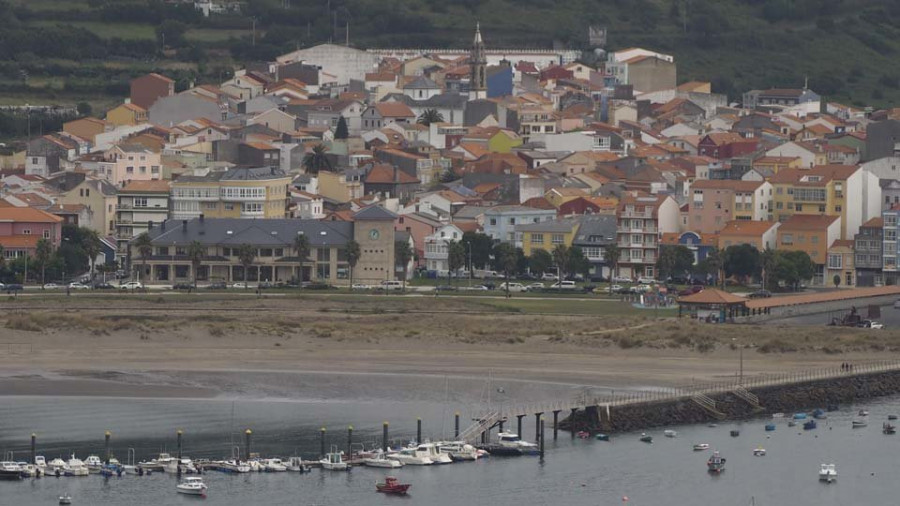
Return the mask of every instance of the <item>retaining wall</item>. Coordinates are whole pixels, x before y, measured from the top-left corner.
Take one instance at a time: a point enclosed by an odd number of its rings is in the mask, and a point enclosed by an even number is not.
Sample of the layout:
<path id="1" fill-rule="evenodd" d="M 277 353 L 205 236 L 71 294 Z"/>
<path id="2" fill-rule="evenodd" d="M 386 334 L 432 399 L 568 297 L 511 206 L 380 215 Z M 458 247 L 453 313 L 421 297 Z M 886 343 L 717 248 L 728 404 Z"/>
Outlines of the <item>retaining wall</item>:
<path id="1" fill-rule="evenodd" d="M 735 318 L 735 322 L 748 323 L 757 323 L 798 316 L 825 313 L 839 311 L 848 311 L 854 306 L 859 310 L 861 314 L 865 314 L 865 308 L 870 305 L 887 306 L 891 305 L 898 299 L 897 295 L 886 295 L 882 296 L 824 302 L 772 307 L 769 313 Z"/>

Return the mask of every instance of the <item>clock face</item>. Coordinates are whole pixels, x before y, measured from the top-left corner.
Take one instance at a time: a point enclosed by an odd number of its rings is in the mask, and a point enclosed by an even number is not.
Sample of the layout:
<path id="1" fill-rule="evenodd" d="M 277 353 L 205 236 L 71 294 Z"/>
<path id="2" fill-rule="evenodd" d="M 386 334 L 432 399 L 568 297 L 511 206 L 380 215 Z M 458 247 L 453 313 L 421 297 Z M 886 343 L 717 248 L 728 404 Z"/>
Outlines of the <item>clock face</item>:
<path id="1" fill-rule="evenodd" d="M 372 240 L 378 240 L 380 235 L 379 231 L 376 229 L 371 229 L 369 233 L 369 238 Z"/>

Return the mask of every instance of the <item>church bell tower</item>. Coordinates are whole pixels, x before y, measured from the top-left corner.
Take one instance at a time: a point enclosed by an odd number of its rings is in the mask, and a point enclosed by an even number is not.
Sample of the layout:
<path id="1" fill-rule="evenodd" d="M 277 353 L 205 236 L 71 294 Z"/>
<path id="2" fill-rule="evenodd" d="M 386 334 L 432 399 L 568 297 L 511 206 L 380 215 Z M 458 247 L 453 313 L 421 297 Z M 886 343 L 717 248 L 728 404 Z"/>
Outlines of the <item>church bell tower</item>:
<path id="1" fill-rule="evenodd" d="M 487 91 L 486 74 L 487 60 L 485 48 L 480 29 L 480 22 L 476 26 L 476 31 L 470 55 L 470 79 L 469 100 L 487 99 Z"/>

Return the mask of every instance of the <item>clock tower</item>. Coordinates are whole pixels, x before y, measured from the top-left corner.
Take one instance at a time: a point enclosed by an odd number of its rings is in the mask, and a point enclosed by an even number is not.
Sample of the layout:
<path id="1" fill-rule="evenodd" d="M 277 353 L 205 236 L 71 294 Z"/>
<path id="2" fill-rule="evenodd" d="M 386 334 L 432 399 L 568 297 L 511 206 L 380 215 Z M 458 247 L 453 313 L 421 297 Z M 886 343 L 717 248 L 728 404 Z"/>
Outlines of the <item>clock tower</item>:
<path id="1" fill-rule="evenodd" d="M 377 205 L 372 205 L 361 210 L 354 215 L 354 239 L 360 246 L 361 255 L 354 271 L 354 281 L 367 284 L 379 284 L 383 281 L 395 279 L 394 250 L 394 225 L 397 215 Z"/>

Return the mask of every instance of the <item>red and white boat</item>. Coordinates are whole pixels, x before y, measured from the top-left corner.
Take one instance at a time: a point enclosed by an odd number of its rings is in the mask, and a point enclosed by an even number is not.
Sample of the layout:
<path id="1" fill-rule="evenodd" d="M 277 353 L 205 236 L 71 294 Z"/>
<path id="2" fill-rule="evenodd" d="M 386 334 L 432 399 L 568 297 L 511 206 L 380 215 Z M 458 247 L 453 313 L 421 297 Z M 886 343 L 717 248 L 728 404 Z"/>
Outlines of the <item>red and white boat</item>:
<path id="1" fill-rule="evenodd" d="M 384 483 L 376 483 L 376 491 L 379 492 L 389 494 L 405 495 L 411 486 L 410 484 L 400 484 L 395 477 L 387 476 Z"/>

